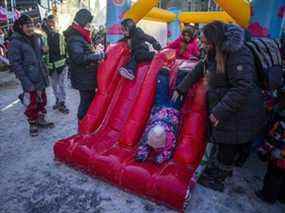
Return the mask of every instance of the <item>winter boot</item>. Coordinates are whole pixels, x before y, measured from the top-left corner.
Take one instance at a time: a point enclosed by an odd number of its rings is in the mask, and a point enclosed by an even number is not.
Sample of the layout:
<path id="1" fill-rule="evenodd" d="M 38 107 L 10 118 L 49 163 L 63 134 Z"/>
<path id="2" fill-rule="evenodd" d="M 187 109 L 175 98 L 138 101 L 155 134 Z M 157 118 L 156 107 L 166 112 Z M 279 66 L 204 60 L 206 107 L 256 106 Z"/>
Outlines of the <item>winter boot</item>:
<path id="1" fill-rule="evenodd" d="M 129 80 L 134 80 L 135 79 L 135 75 L 133 74 L 132 70 L 127 69 L 123 67 L 119 69 L 119 72 L 121 76 Z"/>
<path id="2" fill-rule="evenodd" d="M 54 106 L 53 105 L 53 110 L 56 110 L 60 107 L 60 103 L 58 99 L 56 99 L 56 102 Z"/>
<path id="3" fill-rule="evenodd" d="M 44 115 L 40 115 L 40 116 L 37 122 L 37 126 L 40 128 L 54 128 L 54 126 L 55 126 L 53 122 L 50 122 L 46 120 Z"/>
<path id="4" fill-rule="evenodd" d="M 144 146 L 140 146 L 138 149 L 138 151 L 135 157 L 136 161 L 141 162 L 145 161 L 148 157 L 150 150 L 150 148 L 146 145 L 142 145 Z"/>
<path id="5" fill-rule="evenodd" d="M 29 132 L 31 137 L 37 137 L 38 135 L 38 127 L 36 123 L 29 123 Z"/>
<path id="6" fill-rule="evenodd" d="M 58 111 L 64 114 L 68 114 L 69 113 L 69 109 L 66 107 L 64 102 L 60 102 L 59 104 Z"/>
<path id="7" fill-rule="evenodd" d="M 223 192 L 224 190 L 224 183 L 226 178 L 231 176 L 232 175 L 232 171 L 223 170 L 217 167 L 215 168 L 210 168 L 212 169 L 207 171 L 207 169 L 206 167 L 204 174 L 203 172 L 198 181 L 198 183 L 205 187 L 212 189 L 216 191 Z"/>

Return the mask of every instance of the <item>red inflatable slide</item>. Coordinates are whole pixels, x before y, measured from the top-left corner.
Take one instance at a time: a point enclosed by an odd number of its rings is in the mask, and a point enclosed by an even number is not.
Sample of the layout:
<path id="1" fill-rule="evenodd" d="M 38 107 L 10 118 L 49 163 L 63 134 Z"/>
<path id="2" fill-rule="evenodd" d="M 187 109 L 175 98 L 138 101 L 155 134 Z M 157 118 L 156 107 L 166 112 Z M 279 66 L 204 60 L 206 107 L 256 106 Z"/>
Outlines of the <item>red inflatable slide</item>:
<path id="1" fill-rule="evenodd" d="M 100 66 L 98 70 L 98 82 L 99 88 L 95 98 L 85 118 L 80 122 L 78 134 L 69 138 L 58 141 L 54 147 L 54 154 L 57 159 L 122 188 L 174 208 L 183 210 L 191 189 L 195 183 L 193 175 L 202 158 L 205 147 L 205 127 L 206 119 L 205 90 L 203 82 L 198 83 L 189 93 L 182 110 L 182 117 L 180 134 L 175 152 L 172 160 L 159 166 L 149 161 L 140 164 L 134 160 L 138 142 L 142 135 L 152 107 L 156 91 L 156 76 L 163 65 L 175 63 L 175 53 L 171 50 L 164 50 L 156 55 L 152 63 L 139 65 L 135 80 L 131 81 L 121 78 L 116 72 L 129 58 L 129 51 L 125 43 L 118 43 L 109 47 L 107 51 L 107 59 Z"/>

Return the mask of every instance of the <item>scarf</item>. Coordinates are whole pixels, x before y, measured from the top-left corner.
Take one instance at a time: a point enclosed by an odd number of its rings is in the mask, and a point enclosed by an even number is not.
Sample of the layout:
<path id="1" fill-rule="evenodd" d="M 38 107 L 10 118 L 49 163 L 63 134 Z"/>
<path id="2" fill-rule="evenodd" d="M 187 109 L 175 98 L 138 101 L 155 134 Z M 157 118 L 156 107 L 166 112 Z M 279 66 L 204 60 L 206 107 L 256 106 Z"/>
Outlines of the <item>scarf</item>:
<path id="1" fill-rule="evenodd" d="M 91 44 L 92 42 L 91 31 L 83 28 L 83 27 L 78 24 L 74 23 L 72 25 L 72 29 L 73 29 L 80 33 L 80 34 L 88 44 Z"/>

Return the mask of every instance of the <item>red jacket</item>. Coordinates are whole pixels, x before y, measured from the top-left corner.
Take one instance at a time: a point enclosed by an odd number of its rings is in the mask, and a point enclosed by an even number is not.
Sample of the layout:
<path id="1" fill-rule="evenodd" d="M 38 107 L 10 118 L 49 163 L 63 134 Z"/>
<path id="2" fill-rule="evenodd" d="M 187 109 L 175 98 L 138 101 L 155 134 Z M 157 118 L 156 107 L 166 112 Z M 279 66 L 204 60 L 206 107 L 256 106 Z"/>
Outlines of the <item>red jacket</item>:
<path id="1" fill-rule="evenodd" d="M 167 48 L 175 49 L 176 51 L 177 60 L 178 59 L 190 59 L 192 57 L 199 57 L 200 53 L 200 51 L 198 45 L 198 39 L 196 38 L 190 43 L 189 43 L 187 48 L 185 52 L 182 54 L 179 53 L 182 45 L 183 44 L 183 40 L 182 36 L 167 45 Z"/>

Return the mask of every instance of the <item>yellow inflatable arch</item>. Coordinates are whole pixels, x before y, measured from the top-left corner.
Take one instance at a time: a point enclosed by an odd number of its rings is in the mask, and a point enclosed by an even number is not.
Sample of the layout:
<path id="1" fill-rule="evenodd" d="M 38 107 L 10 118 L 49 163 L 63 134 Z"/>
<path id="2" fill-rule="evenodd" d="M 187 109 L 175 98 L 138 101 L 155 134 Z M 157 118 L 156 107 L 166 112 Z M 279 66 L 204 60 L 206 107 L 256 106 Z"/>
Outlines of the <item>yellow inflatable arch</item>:
<path id="1" fill-rule="evenodd" d="M 176 20 L 177 17 L 180 22 L 186 23 L 208 23 L 212 21 L 217 20 L 223 21 L 229 23 L 235 22 L 243 27 L 247 27 L 249 23 L 250 19 L 250 5 L 248 1 L 244 0 L 236 0 L 232 1 L 226 0 L 216 0 L 220 7 L 225 10 L 221 12 L 183 12 L 177 16 L 176 14 L 169 11 L 158 8 L 156 6 L 160 0 L 138 0 L 132 7 L 130 10 L 125 13 L 124 18 L 131 18 L 137 22 L 138 22 L 142 19 L 164 22 L 170 22 Z"/>

